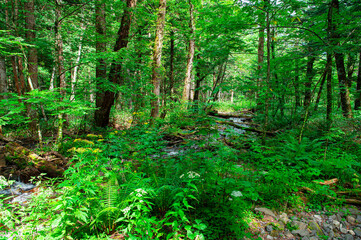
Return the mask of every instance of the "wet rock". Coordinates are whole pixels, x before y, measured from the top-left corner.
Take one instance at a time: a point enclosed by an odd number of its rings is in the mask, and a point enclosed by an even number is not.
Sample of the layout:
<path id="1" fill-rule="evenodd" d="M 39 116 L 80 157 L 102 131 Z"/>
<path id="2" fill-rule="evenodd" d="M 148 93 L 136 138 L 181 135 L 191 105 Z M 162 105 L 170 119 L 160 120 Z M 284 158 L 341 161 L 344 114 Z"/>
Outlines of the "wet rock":
<path id="1" fill-rule="evenodd" d="M 257 212 L 261 212 L 267 215 L 269 215 L 275 218 L 277 218 L 275 214 L 270 209 L 264 208 L 260 207 L 262 208 L 255 208 L 256 213 Z"/>

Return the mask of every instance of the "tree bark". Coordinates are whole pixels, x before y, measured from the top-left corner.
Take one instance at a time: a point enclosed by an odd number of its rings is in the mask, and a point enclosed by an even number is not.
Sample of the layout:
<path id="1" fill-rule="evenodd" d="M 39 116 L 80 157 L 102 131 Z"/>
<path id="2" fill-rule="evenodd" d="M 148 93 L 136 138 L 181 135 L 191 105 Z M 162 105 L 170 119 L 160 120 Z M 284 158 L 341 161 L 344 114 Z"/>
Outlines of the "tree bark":
<path id="1" fill-rule="evenodd" d="M 98 109 L 95 112 L 95 122 L 96 126 L 101 127 L 105 127 L 109 124 L 110 118 L 110 112 L 116 98 L 116 89 L 109 90 L 109 86 L 102 86 L 101 79 L 99 79 L 97 92 L 96 105 Z M 116 43 L 114 47 L 114 52 L 118 52 L 122 49 L 127 47 L 129 39 L 129 33 L 132 19 L 133 15 L 132 10 L 136 7 L 137 0 L 127 0 L 127 6 L 124 11 L 121 22 L 121 25 L 118 31 L 118 37 Z M 111 66 L 109 76 L 109 83 L 114 85 L 122 85 L 124 81 L 122 75 L 121 76 L 122 65 L 121 61 L 116 61 L 114 60 Z M 105 20 L 99 23 L 100 24 L 105 24 Z M 100 16 L 103 14 L 99 12 Z M 99 74 L 103 74 L 101 71 Z M 101 32 L 101 29 L 98 30 Z M 101 19 L 97 19 L 101 21 Z M 102 93 L 104 90 L 104 94 Z"/>
<path id="2" fill-rule="evenodd" d="M 314 56 L 310 56 L 308 59 L 307 65 L 306 76 L 305 88 L 304 99 L 304 107 L 308 107 L 311 101 L 312 95 L 311 97 L 312 87 L 312 81 L 315 74 L 313 68 L 314 63 L 316 58 Z"/>
<path id="3" fill-rule="evenodd" d="M 195 42 L 194 33 L 195 29 L 194 18 L 194 7 L 191 1 L 192 0 L 188 0 L 189 6 L 190 19 L 189 24 L 190 35 L 189 44 L 189 48 L 187 65 L 186 74 L 184 81 L 184 85 L 182 97 L 182 101 L 185 102 L 189 101 L 189 96 L 191 81 L 193 65 L 195 50 Z"/>
<path id="4" fill-rule="evenodd" d="M 0 56 L 0 100 L 6 98 L 6 95 L 1 95 L 8 92 L 7 80 L 6 71 L 5 57 L 1 55 Z"/>
<path id="5" fill-rule="evenodd" d="M 294 81 L 295 97 L 295 109 L 296 109 L 301 106 L 300 94 L 299 89 L 299 63 L 297 58 L 295 61 L 295 76 Z"/>
<path id="6" fill-rule="evenodd" d="M 328 52 L 327 55 L 327 67 L 328 65 L 327 72 L 327 111 L 326 118 L 328 130 L 330 128 L 332 121 L 332 99 L 333 101 L 332 92 L 332 57 L 331 53 Z"/>
<path id="7" fill-rule="evenodd" d="M 153 120 L 159 116 L 159 105 L 160 89 L 160 85 L 162 74 L 162 66 L 161 61 L 163 41 L 164 34 L 164 30 L 166 11 L 166 0 L 159 0 L 159 10 L 157 20 L 155 41 L 153 53 L 152 74 L 153 93 L 154 95 L 151 101 L 151 119 Z"/>
<path id="8" fill-rule="evenodd" d="M 175 47 L 175 34 L 173 29 L 170 33 L 170 59 L 169 80 L 169 93 L 172 97 L 174 93 L 174 65 Z"/>
<path id="9" fill-rule="evenodd" d="M 359 54 L 359 63 L 357 79 L 357 84 L 356 91 L 357 89 L 355 103 L 354 109 L 356 110 L 360 110 L 359 109 L 361 105 L 361 51 Z"/>
<path id="10" fill-rule="evenodd" d="M 35 46 L 34 42 L 36 38 L 36 31 L 35 27 L 36 27 L 34 11 L 34 0 L 28 0 L 24 2 L 25 14 L 25 22 L 26 36 L 27 42 Z M 28 73 L 31 80 L 31 84 L 33 89 L 37 89 L 39 88 L 38 79 L 38 56 L 36 47 L 32 46 L 28 48 Z"/>
<path id="11" fill-rule="evenodd" d="M 78 73 L 79 65 L 81 57 L 82 49 L 83 45 L 82 42 L 84 33 L 86 29 L 87 28 L 82 25 L 84 24 L 81 24 L 81 28 L 84 32 L 82 34 L 80 38 L 79 46 L 78 47 L 77 56 L 76 60 L 74 64 L 74 68 L 72 69 L 71 80 L 71 92 L 70 101 L 76 100 L 75 99 L 75 89 L 77 81 L 77 77 Z"/>
<path id="12" fill-rule="evenodd" d="M 261 105 L 262 103 L 258 100 L 259 96 L 259 92 L 261 88 L 262 82 L 262 78 L 261 71 L 264 60 L 264 52 L 265 38 L 264 29 L 265 31 L 264 22 L 265 21 L 264 14 L 262 13 L 260 14 L 259 15 L 259 24 L 258 43 L 258 64 L 257 68 L 258 72 L 257 85 L 257 91 L 255 96 L 257 103 L 257 105 Z"/>
<path id="13" fill-rule="evenodd" d="M 346 118 L 352 118 L 352 110 L 350 101 L 349 90 L 347 86 L 347 78 L 344 61 L 344 54 L 335 49 L 334 53 L 337 71 L 339 84 L 339 88 L 341 104 L 343 115 Z M 332 22 L 333 17 L 332 17 L 331 22 L 331 38 L 333 46 L 340 46 L 340 36 L 337 32 L 337 26 Z M 339 11 L 339 1 L 337 0 L 332 0 L 330 8 L 331 14 L 331 16 L 333 16 L 333 10 L 334 8 L 337 14 Z"/>
<path id="14" fill-rule="evenodd" d="M 323 73 L 322 78 L 319 89 L 316 100 L 314 108 L 314 111 L 317 111 L 321 96 L 321 95 L 323 88 L 324 84 L 326 81 L 327 74 L 327 70 L 328 66 L 327 65 L 329 63 L 326 63 L 326 67 L 326 71 Z"/>
<path id="15" fill-rule="evenodd" d="M 104 127 L 108 125 L 109 119 L 103 123 L 103 119 L 102 112 L 106 110 L 100 111 L 101 107 L 103 106 L 103 101 L 105 101 L 105 94 L 103 90 L 103 86 L 107 77 L 106 61 L 103 55 L 102 57 L 98 56 L 106 52 L 106 24 L 105 3 L 101 0 L 97 0 L 95 3 L 95 11 L 96 17 L 95 21 L 96 33 L 96 52 L 97 56 L 96 71 L 96 106 L 99 110 L 96 110 L 94 115 L 95 121 L 96 126 Z"/>

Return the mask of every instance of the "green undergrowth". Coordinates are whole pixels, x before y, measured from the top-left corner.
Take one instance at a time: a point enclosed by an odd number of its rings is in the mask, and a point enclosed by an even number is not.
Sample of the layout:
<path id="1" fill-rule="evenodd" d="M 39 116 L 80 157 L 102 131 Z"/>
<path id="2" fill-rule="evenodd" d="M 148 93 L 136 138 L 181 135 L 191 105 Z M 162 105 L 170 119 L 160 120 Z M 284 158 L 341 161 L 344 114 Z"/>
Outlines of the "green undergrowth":
<path id="1" fill-rule="evenodd" d="M 171 113 L 165 120 L 157 122 L 152 126 L 143 120 L 128 130 L 114 130 L 67 139 L 62 146 L 61 153 L 72 159 L 63 179 L 53 182 L 39 182 L 38 194 L 25 206 L 8 204 L 5 198 L 1 200 L 4 209 L 0 215 L 0 228 L 14 236 L 27 239 L 106 239 L 112 236 L 124 236 L 129 239 L 242 239 L 247 228 L 247 224 L 253 216 L 251 209 L 256 206 L 265 206 L 281 212 L 289 208 L 300 209 L 340 205 L 343 200 L 338 198 L 335 192 L 347 188 L 358 188 L 361 167 L 359 159 L 361 148 L 355 141 L 358 135 L 357 131 L 349 132 L 344 130 L 350 123 L 325 131 L 318 129 L 318 135 L 314 134 L 315 129 L 310 125 L 304 130 L 301 141 L 299 137 L 300 129 L 284 131 L 265 141 L 253 134 L 240 135 L 229 131 L 230 137 L 225 140 L 219 133 L 213 120 L 194 110 L 190 111 L 182 110 Z M 339 182 L 336 188 L 321 184 L 317 182 L 337 178 Z M 168 136 L 177 136 L 177 146 L 173 148 Z M 312 189 L 312 192 L 301 192 L 305 188 Z"/>

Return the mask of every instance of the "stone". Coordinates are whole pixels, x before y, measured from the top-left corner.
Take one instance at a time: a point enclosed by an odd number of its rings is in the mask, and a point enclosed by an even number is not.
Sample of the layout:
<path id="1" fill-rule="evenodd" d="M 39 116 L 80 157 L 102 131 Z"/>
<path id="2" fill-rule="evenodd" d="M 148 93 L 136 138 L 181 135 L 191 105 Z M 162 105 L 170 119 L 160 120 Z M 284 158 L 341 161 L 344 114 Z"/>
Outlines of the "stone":
<path id="1" fill-rule="evenodd" d="M 337 228 L 339 228 L 340 224 L 340 222 L 336 220 L 334 220 L 332 224 Z"/>
<path id="2" fill-rule="evenodd" d="M 270 225 L 267 225 L 265 229 L 266 229 L 267 232 L 272 232 L 273 228 L 273 226 L 269 224 Z"/>
<path id="3" fill-rule="evenodd" d="M 345 226 L 341 225 L 340 226 L 340 232 L 344 234 L 348 233 L 347 232 L 347 228 Z"/>
<path id="4" fill-rule="evenodd" d="M 357 215 L 361 214 L 361 211 L 359 209 L 353 208 L 348 208 L 347 211 L 352 215 Z"/>
<path id="5" fill-rule="evenodd" d="M 329 218 L 332 220 L 336 220 L 337 218 L 337 216 L 335 215 L 331 215 Z"/>
<path id="6" fill-rule="evenodd" d="M 344 236 L 344 239 L 347 240 L 354 240 L 354 237 L 350 234 L 348 234 Z"/>
<path id="7" fill-rule="evenodd" d="M 361 215 L 357 215 L 356 220 L 357 223 L 361 223 Z"/>
<path id="8" fill-rule="evenodd" d="M 356 223 L 356 219 L 353 217 L 349 215 L 347 216 L 346 217 L 347 222 L 353 225 Z"/>
<path id="9" fill-rule="evenodd" d="M 285 237 L 289 239 L 293 239 L 294 237 L 295 236 L 291 233 L 289 232 L 285 234 Z"/>
<path id="10" fill-rule="evenodd" d="M 261 212 L 265 214 L 265 215 L 269 215 L 275 218 L 277 218 L 275 214 L 270 209 L 264 208 L 260 207 L 262 208 L 255 208 L 256 213 L 257 212 Z"/>
<path id="11" fill-rule="evenodd" d="M 354 232 L 356 236 L 361 237 L 361 228 L 358 227 L 354 229 Z"/>
<path id="12" fill-rule="evenodd" d="M 305 229 L 306 230 L 293 230 L 292 233 L 294 235 L 298 235 L 302 237 L 308 236 L 309 235 L 309 231 Z"/>
<path id="13" fill-rule="evenodd" d="M 355 234 L 356 233 L 352 230 L 348 230 L 348 233 L 354 236 Z"/>
<path id="14" fill-rule="evenodd" d="M 307 236 L 306 236 L 301 239 L 303 240 L 309 240 L 311 239 Z"/>
<path id="15" fill-rule="evenodd" d="M 266 239 L 271 240 L 275 239 L 272 237 L 273 236 L 267 235 Z"/>
<path id="16" fill-rule="evenodd" d="M 309 228 L 314 231 L 315 231 L 317 235 L 322 235 L 324 234 L 322 230 L 319 225 L 318 225 L 316 221 L 310 221 L 309 224 Z"/>
<path id="17" fill-rule="evenodd" d="M 297 230 L 305 230 L 307 228 L 307 224 L 303 222 L 297 221 L 293 221 L 292 224 L 294 227 L 297 227 Z"/>
<path id="18" fill-rule="evenodd" d="M 321 222 L 322 221 L 322 217 L 319 215 L 315 215 L 313 216 L 315 220 Z"/>
<path id="19" fill-rule="evenodd" d="M 286 224 L 291 221 L 289 220 L 291 219 L 289 219 L 287 214 L 286 213 L 282 213 L 279 218 L 279 220 L 285 224 Z"/>
<path id="20" fill-rule="evenodd" d="M 319 238 L 315 236 L 313 236 L 308 239 L 312 240 L 318 240 Z"/>
<path id="21" fill-rule="evenodd" d="M 273 230 L 270 235 L 276 239 L 279 239 L 279 237 L 281 233 L 281 232 L 277 230 Z"/>

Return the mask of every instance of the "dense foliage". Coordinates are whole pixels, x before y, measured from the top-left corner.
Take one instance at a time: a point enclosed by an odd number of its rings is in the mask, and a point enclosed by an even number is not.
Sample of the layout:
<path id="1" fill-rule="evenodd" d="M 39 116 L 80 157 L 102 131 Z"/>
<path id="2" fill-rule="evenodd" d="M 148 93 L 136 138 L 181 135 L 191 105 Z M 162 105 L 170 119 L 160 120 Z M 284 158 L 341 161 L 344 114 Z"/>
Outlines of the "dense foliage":
<path id="1" fill-rule="evenodd" d="M 17 171 L 3 172 L 0 160 L 0 189 L 11 185 L 17 174 L 36 168 L 39 162 L 31 160 L 18 162 L 23 155 L 10 148 L 9 142 L 32 141 L 28 150 L 39 154 L 54 153 L 62 157 L 66 166 L 62 175 L 54 178 L 39 172 L 47 172 L 46 165 L 37 169 L 39 174 L 31 180 L 38 186 L 30 201 L 20 205 L 11 202 L 12 197 L 0 197 L 0 232 L 23 239 L 99 239 L 116 238 L 139 239 L 241 239 L 252 234 L 247 233 L 247 224 L 256 217 L 253 208 L 260 205 L 278 209 L 316 209 L 337 207 L 348 201 L 339 192 L 351 192 L 353 196 L 359 196 L 361 163 L 360 135 L 361 73 L 360 29 L 361 5 L 357 0 L 278 1 L 264 0 L 237 1 L 189 0 L 185 1 L 167 0 L 76 1 L 62 0 L 8 0 L 0 2 L 0 157 L 6 156 L 5 165 L 17 165 Z M 225 112 L 238 114 L 243 120 L 253 119 L 243 127 L 232 122 L 221 122 L 219 117 Z M 328 179 L 337 179 L 337 185 L 318 184 Z"/>

